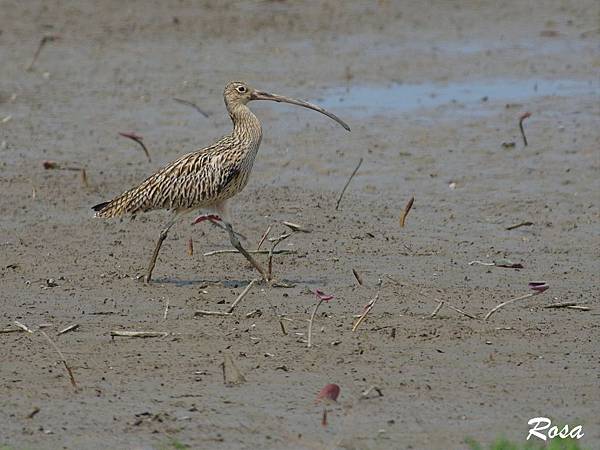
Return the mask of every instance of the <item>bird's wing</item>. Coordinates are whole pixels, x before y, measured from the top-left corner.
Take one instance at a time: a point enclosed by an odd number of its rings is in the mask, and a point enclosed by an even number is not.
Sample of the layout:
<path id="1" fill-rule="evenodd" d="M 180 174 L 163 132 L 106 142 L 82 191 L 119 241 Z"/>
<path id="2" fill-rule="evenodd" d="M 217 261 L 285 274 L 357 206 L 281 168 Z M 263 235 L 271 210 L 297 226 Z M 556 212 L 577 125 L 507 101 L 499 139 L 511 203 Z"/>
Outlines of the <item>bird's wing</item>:
<path id="1" fill-rule="evenodd" d="M 112 217 L 159 209 L 184 209 L 197 207 L 217 201 L 229 189 L 239 173 L 239 168 L 235 163 L 226 161 L 223 145 L 210 147 L 184 155 L 149 177 L 136 187 L 125 192 L 106 204 L 99 204 L 96 215 L 100 217 Z"/>

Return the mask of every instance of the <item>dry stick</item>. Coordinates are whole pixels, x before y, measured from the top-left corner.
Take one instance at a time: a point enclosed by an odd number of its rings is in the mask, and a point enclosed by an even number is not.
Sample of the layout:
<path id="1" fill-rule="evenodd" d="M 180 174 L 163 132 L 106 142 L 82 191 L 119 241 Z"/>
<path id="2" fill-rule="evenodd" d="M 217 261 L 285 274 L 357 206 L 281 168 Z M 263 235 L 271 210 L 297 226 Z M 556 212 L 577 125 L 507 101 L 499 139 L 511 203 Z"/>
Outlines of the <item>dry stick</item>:
<path id="1" fill-rule="evenodd" d="M 230 315 L 231 314 L 237 305 L 246 295 L 250 290 L 254 284 L 255 283 L 260 280 L 255 278 L 256 279 L 251 280 L 244 290 L 242 292 L 231 305 L 227 311 Z"/>
<path id="2" fill-rule="evenodd" d="M 267 271 L 268 277 L 270 280 L 272 276 L 272 261 L 274 252 L 276 247 L 283 241 L 291 236 L 294 232 L 293 231 L 288 233 L 283 234 L 277 238 L 269 239 L 273 244 L 269 252 L 268 267 Z"/>
<path id="3" fill-rule="evenodd" d="M 530 226 L 534 225 L 534 223 L 530 221 L 523 221 L 525 222 L 518 223 L 505 228 L 507 230 L 512 230 L 521 227 L 526 226 Z"/>
<path id="4" fill-rule="evenodd" d="M 446 304 L 447 307 L 469 318 L 477 320 L 481 320 L 479 318 L 468 313 L 452 305 L 448 304 Z M 441 300 L 436 299 L 436 300 L 440 301 Z"/>
<path id="5" fill-rule="evenodd" d="M 188 241 L 188 247 L 187 245 L 188 254 L 189 256 L 193 256 L 194 252 L 193 239 L 191 236 Z"/>
<path id="6" fill-rule="evenodd" d="M 340 203 L 347 188 L 353 178 L 359 169 L 363 161 L 363 158 L 361 157 L 357 165 L 347 181 L 342 190 L 337 200 L 335 210 L 338 210 Z"/>
<path id="7" fill-rule="evenodd" d="M 352 329 L 353 333 L 366 317 L 371 310 L 374 306 L 378 299 L 379 299 L 382 281 L 383 280 L 379 279 L 377 292 L 375 296 L 367 305 L 364 311 L 360 316 L 354 325 Z"/>
<path id="8" fill-rule="evenodd" d="M 163 315 L 163 320 L 166 320 L 167 318 L 168 313 L 169 309 L 169 299 L 167 298 L 166 300 L 165 307 Z"/>
<path id="9" fill-rule="evenodd" d="M 58 36 L 47 35 L 47 36 L 42 37 L 35 52 L 31 61 L 25 70 L 29 72 L 30 71 L 32 70 L 33 66 L 37 60 L 43 48 L 48 42 L 52 42 L 58 39 Z"/>
<path id="10" fill-rule="evenodd" d="M 119 132 L 119 135 L 126 138 L 133 140 L 133 141 L 138 143 L 142 148 L 148 160 L 148 162 L 151 162 L 151 157 L 147 148 L 143 141 L 142 137 L 133 133 Z"/>
<path id="11" fill-rule="evenodd" d="M 257 245 L 256 251 L 259 251 L 262 245 L 270 232 L 272 228 L 272 225 L 269 225 L 261 237 Z"/>
<path id="12" fill-rule="evenodd" d="M 140 331 L 130 331 L 116 330 L 110 332 L 110 337 L 133 337 L 146 338 L 161 337 L 165 337 L 169 335 L 169 332 Z"/>
<path id="13" fill-rule="evenodd" d="M 68 332 L 76 330 L 79 326 L 79 324 L 72 324 L 61 330 L 57 333 L 57 336 L 64 334 Z"/>
<path id="14" fill-rule="evenodd" d="M 232 314 L 228 312 L 216 311 L 202 310 L 198 310 L 194 312 L 194 316 L 229 316 Z"/>
<path id="15" fill-rule="evenodd" d="M 16 320 L 13 323 L 22 330 L 29 333 L 33 333 L 35 332 L 28 327 L 20 322 Z"/>
<path id="16" fill-rule="evenodd" d="M 272 255 L 281 254 L 294 254 L 298 252 L 295 250 L 282 249 L 284 250 L 275 250 L 271 252 L 271 250 L 249 250 L 248 253 L 253 254 L 274 254 Z M 222 254 L 239 253 L 238 249 L 222 249 L 224 250 L 219 250 L 207 252 L 202 255 L 204 256 L 210 256 Z"/>
<path id="17" fill-rule="evenodd" d="M 298 224 L 292 222 L 286 221 L 282 221 L 281 223 L 291 229 L 292 231 L 297 232 L 307 233 L 311 233 L 312 231 L 311 229 L 305 228 Z"/>
<path id="18" fill-rule="evenodd" d="M 566 306 L 567 309 L 574 309 L 584 311 L 589 311 L 592 309 L 589 307 L 577 305 Z"/>
<path id="19" fill-rule="evenodd" d="M 283 323 L 283 321 L 280 317 L 279 321 L 280 327 L 283 335 L 288 335 L 288 334 Z"/>
<path id="20" fill-rule="evenodd" d="M 434 318 L 437 314 L 444 304 L 444 301 L 441 301 L 440 299 L 439 303 L 435 309 L 430 316 L 430 318 Z"/>
<path id="21" fill-rule="evenodd" d="M 506 301 L 498 305 L 488 312 L 484 318 L 484 321 L 487 321 L 491 315 L 495 313 L 498 310 L 508 304 L 512 303 L 516 301 L 521 300 L 532 297 L 533 296 L 537 294 L 538 293 L 529 293 L 519 297 Z"/>
<path id="22" fill-rule="evenodd" d="M 76 389 L 78 388 L 77 384 L 74 377 L 72 370 L 69 366 L 64 356 L 60 350 L 57 346 L 51 339 L 43 330 L 39 330 L 40 332 L 48 341 L 58 354 L 59 355 L 64 366 L 68 373 L 72 386 Z"/>
<path id="23" fill-rule="evenodd" d="M 412 207 L 414 203 L 414 197 L 413 195 L 406 205 L 400 218 L 400 226 L 403 228 L 405 226 L 405 222 L 406 218 Z"/>
<path id="24" fill-rule="evenodd" d="M 353 274 L 359 285 L 363 286 L 363 281 L 358 272 L 353 268 L 352 270 Z"/>
<path id="25" fill-rule="evenodd" d="M 207 113 L 199 107 L 194 103 L 190 101 L 183 99 L 177 98 L 173 98 L 173 100 L 177 102 L 191 107 L 194 109 L 206 118 L 208 118 L 209 114 Z"/>
<path id="26" fill-rule="evenodd" d="M 525 112 L 527 113 L 522 114 L 519 119 L 519 127 L 522 137 L 524 144 L 524 146 L 528 146 L 528 142 L 525 133 L 523 124 L 524 120 L 530 117 L 532 113 L 528 112 Z"/>

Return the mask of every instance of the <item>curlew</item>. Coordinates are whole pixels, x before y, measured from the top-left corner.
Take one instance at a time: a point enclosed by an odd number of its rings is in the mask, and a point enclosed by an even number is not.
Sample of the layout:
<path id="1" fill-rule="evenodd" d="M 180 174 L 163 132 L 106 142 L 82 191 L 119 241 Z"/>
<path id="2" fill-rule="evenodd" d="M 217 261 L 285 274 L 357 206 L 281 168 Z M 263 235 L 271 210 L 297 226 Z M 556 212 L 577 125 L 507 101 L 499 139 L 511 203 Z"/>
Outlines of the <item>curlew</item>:
<path id="1" fill-rule="evenodd" d="M 233 131 L 206 148 L 185 154 L 150 176 L 137 186 L 109 201 L 93 206 L 95 217 L 107 218 L 136 214 L 153 210 L 169 210 L 171 214 L 166 225 L 161 231 L 144 278 L 146 283 L 150 282 L 160 249 L 171 228 L 183 214 L 199 209 L 215 211 L 217 215 L 209 214 L 198 217 L 194 223 L 204 220 L 208 220 L 223 227 L 228 233 L 232 245 L 246 258 L 265 280 L 269 281 L 268 276 L 259 263 L 243 248 L 230 222 L 227 205 L 227 200 L 237 194 L 246 186 L 262 137 L 261 123 L 246 104 L 252 100 L 267 100 L 292 104 L 317 111 L 333 119 L 350 132 L 349 126 L 335 115 L 318 106 L 299 100 L 257 90 L 250 87 L 244 82 L 229 82 L 224 90 L 225 105 L 233 123 Z"/>

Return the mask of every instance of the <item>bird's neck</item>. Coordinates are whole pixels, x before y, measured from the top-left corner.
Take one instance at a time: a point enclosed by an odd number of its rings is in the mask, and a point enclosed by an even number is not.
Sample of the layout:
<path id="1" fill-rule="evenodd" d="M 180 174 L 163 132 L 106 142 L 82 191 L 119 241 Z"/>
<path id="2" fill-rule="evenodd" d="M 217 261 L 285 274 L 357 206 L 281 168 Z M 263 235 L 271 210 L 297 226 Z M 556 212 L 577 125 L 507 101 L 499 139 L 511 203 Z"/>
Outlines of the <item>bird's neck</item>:
<path id="1" fill-rule="evenodd" d="M 233 123 L 233 136 L 241 141 L 249 144 L 257 149 L 262 137 L 262 128 L 259 120 L 246 105 L 240 104 L 228 109 Z"/>

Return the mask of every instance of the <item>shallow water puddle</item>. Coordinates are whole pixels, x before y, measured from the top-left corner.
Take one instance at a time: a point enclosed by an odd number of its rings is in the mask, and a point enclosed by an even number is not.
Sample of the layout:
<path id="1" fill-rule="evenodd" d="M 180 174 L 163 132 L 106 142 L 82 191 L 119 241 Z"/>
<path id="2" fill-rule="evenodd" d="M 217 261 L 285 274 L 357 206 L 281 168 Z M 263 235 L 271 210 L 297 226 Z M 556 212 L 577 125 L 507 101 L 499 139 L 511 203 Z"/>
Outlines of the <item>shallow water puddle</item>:
<path id="1" fill-rule="evenodd" d="M 448 83 L 428 83 L 412 84 L 396 83 L 385 86 L 364 85 L 345 88 L 333 88 L 326 90 L 317 103 L 326 108 L 348 108 L 359 114 L 373 114 L 393 110 L 397 112 L 405 112 L 420 108 L 432 108 L 448 104 L 460 104 L 491 101 L 513 102 L 535 97 L 558 96 L 600 95 L 600 82 L 569 80 L 531 80 L 501 79 Z"/>

